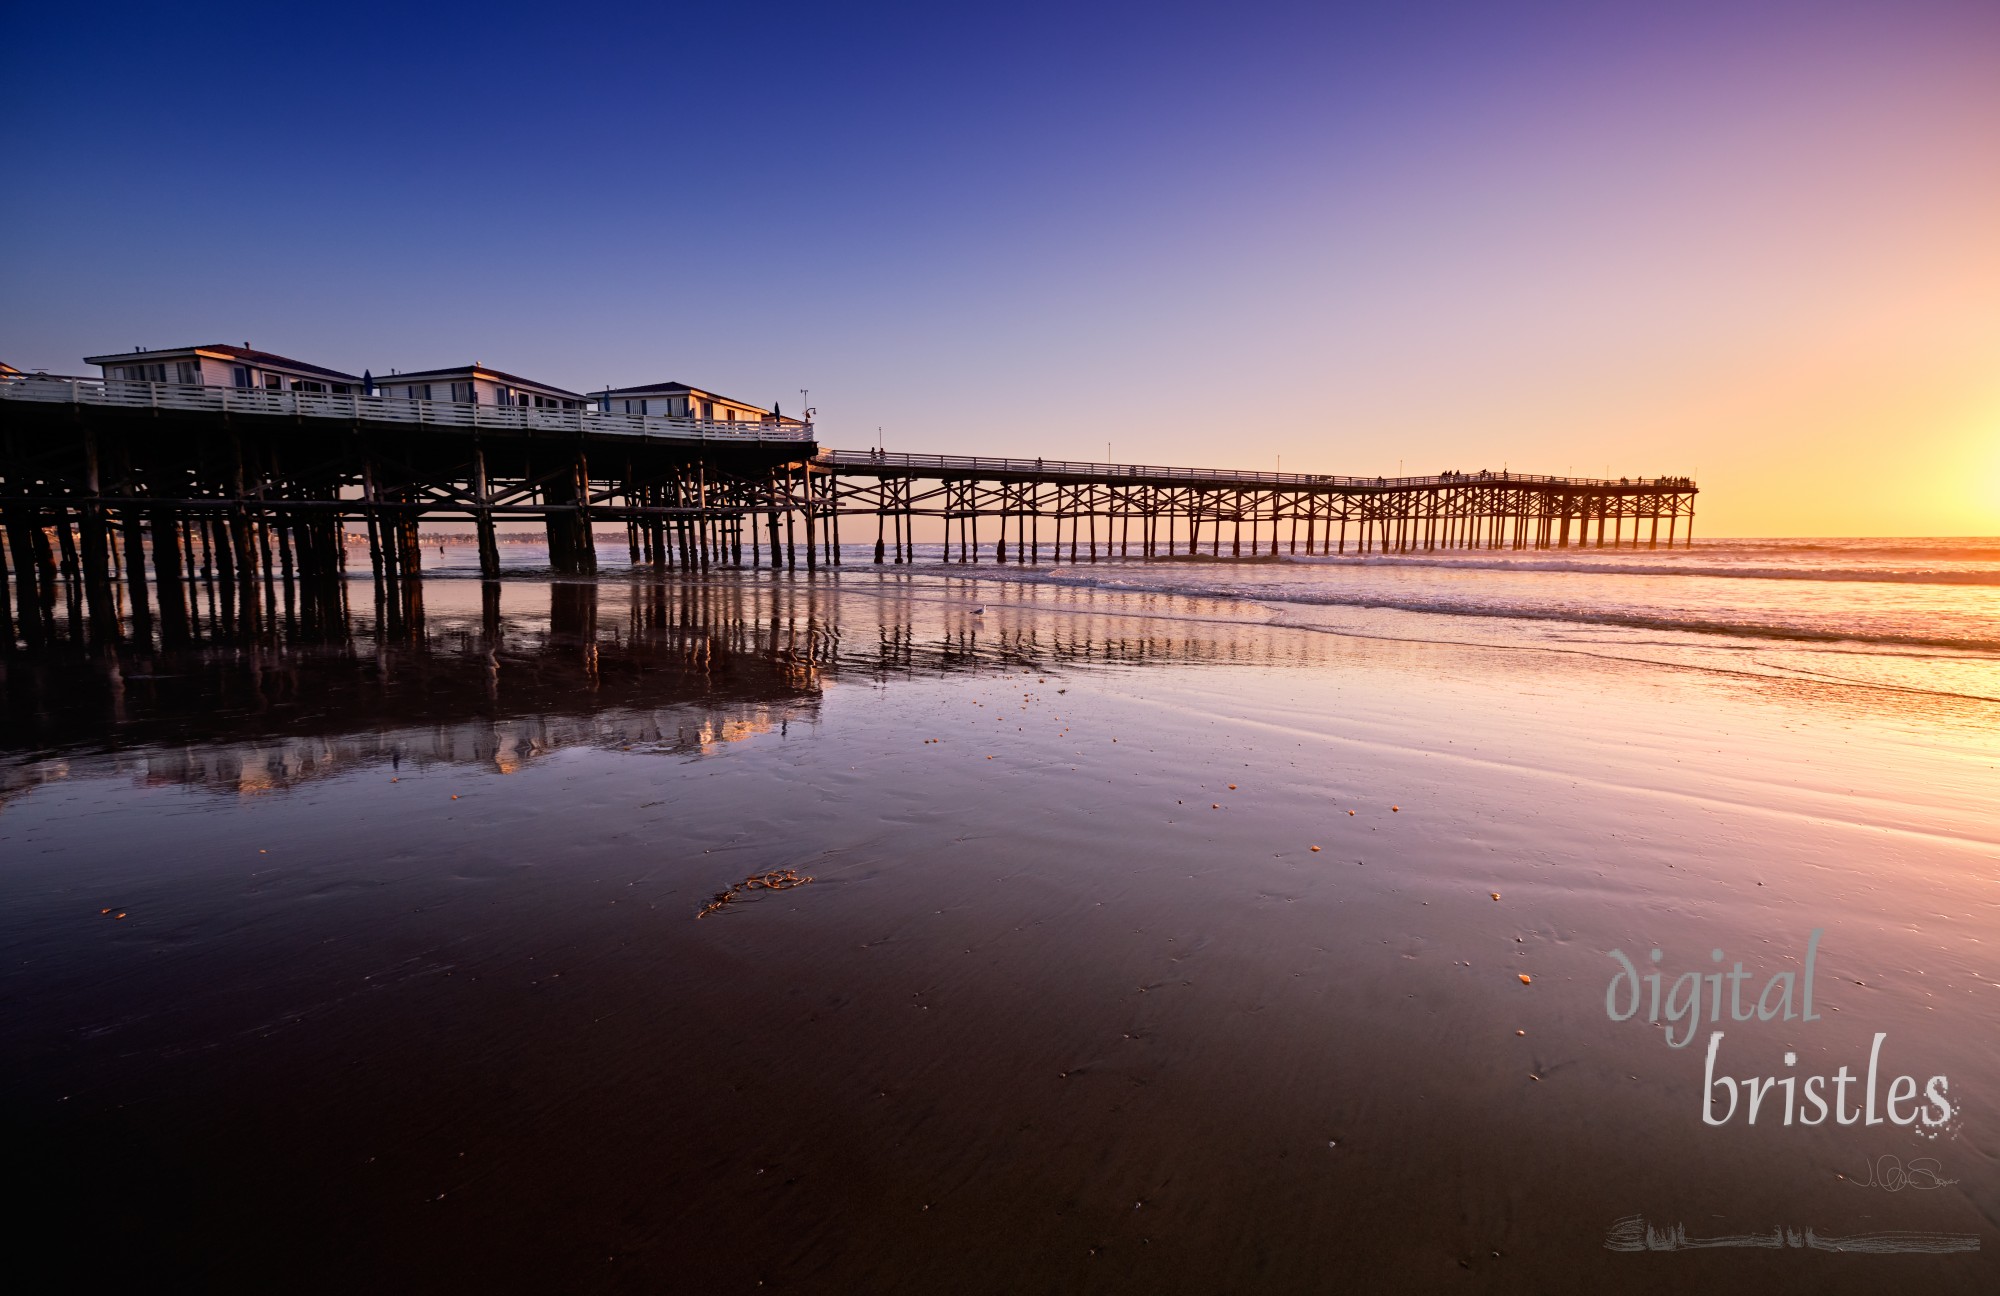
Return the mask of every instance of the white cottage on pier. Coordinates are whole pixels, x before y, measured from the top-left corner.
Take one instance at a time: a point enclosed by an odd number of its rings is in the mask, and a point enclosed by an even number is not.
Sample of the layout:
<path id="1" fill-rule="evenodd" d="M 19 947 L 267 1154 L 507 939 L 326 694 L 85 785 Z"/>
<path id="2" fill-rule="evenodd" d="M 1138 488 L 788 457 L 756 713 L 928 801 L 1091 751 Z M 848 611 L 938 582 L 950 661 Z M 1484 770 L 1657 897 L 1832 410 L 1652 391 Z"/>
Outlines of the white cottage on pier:
<path id="1" fill-rule="evenodd" d="M 99 367 L 106 379 L 168 383 L 185 386 L 216 386 L 345 394 L 360 391 L 363 380 L 358 376 L 250 348 L 247 343 L 242 347 L 220 344 L 164 349 L 146 349 L 84 358 L 86 364 Z"/>
<path id="2" fill-rule="evenodd" d="M 802 426 L 801 420 L 785 417 L 773 411 L 678 382 L 663 382 L 638 386 L 608 389 L 590 394 L 601 412 L 681 418 L 721 422 L 772 423 L 783 426 Z"/>
<path id="3" fill-rule="evenodd" d="M 476 363 L 467 366 L 409 373 L 394 372 L 374 379 L 376 394 L 390 398 L 447 401 L 493 405 L 571 410 L 583 407 L 583 395 L 495 370 Z"/>

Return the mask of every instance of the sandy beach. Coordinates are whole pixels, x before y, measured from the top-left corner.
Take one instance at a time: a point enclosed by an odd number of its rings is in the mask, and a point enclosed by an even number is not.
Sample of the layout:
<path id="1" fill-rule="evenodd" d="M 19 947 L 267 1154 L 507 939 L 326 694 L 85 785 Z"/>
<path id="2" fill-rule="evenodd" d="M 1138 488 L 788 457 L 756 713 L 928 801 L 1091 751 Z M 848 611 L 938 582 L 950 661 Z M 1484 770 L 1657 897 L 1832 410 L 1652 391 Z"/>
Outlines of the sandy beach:
<path id="1" fill-rule="evenodd" d="M 1998 1167 L 1981 1085 L 2000 1069 L 1991 1022 L 1995 747 L 1991 704 L 1553 645 L 1363 637 L 1284 622 L 1265 606 L 943 574 L 858 571 L 827 577 L 506 584 L 497 621 L 473 581 L 428 581 L 423 635 L 390 643 L 360 611 L 347 644 L 201 653 L 108 680 L 100 665 L 8 665 L 9 749 L 0 830 L 9 1139 L 49 1221 L 83 1206 L 119 1237 L 104 1270 L 207 1290 L 1029 1291 L 1872 1290 L 1915 1273 L 1930 1290 L 1986 1290 L 1992 1252 L 1855 1256 L 1784 1239 L 1926 1234 L 1991 1241 Z M 1708 1031 L 1730 1077 L 1865 1073 L 1877 1032 L 1881 1078 L 1949 1076 L 1950 1123 L 1818 1124 L 1703 1120 Z M 1813 1020 L 1656 1022 L 1606 1012 L 1617 948 L 1673 978 L 1743 966 L 1751 994 L 1802 963 L 1814 939 Z M 1778 1243 L 1635 1253 L 1606 1245 L 1646 1227 L 1687 1238 L 1778 1237 Z M 811 882 L 750 891 L 697 918 L 718 892 L 781 869 Z"/>

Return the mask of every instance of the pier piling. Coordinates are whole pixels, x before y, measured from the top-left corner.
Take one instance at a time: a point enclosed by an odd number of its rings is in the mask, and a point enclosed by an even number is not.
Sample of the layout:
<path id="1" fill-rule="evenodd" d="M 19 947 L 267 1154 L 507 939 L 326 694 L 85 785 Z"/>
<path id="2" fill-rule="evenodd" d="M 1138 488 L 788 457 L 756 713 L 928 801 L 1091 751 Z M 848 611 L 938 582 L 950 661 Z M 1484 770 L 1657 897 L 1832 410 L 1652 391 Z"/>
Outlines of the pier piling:
<path id="1" fill-rule="evenodd" d="M 470 525 L 483 580 L 501 577 L 503 526 L 539 522 L 552 571 L 587 576 L 599 570 L 594 525 L 622 528 L 631 564 L 693 572 L 746 564 L 778 571 L 817 571 L 842 565 L 846 520 L 873 514 L 875 563 L 913 564 L 923 518 L 940 528 L 944 561 L 959 564 L 1067 562 L 1204 556 L 1237 558 L 1642 546 L 1691 544 L 1696 486 L 1689 478 L 1576 479 L 1489 472 L 1370 478 L 818 449 L 807 426 L 697 424 L 684 420 L 100 380 L 12 377 L 0 382 L 0 562 L 9 588 L 0 602 L 0 642 L 41 644 L 65 622 L 69 639 L 152 643 L 155 597 L 162 646 L 201 635 L 201 623 L 298 634 L 342 619 L 350 521 L 388 615 L 411 634 L 421 628 L 422 526 L 434 521 Z"/>

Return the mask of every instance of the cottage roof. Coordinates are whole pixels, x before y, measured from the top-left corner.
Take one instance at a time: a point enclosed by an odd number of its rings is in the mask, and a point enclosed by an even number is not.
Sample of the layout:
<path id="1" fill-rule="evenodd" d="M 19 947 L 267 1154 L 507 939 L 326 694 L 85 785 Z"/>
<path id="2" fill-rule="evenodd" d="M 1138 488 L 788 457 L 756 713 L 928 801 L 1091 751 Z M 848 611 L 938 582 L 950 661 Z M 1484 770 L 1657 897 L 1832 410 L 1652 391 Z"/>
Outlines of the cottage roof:
<path id="1" fill-rule="evenodd" d="M 610 396 L 614 397 L 692 393 L 707 395 L 714 394 L 680 382 L 667 381 L 633 386 L 605 389 L 591 394 L 598 396 Z"/>
<path id="2" fill-rule="evenodd" d="M 573 400 L 583 400 L 583 395 L 544 383 L 524 378 L 477 364 L 425 371 L 399 372 L 374 378 L 378 386 L 398 384 L 410 381 L 433 381 L 463 380 L 475 377 L 496 381 L 510 386 L 528 389 Z"/>
<path id="3" fill-rule="evenodd" d="M 177 348 L 159 349 L 85 357 L 85 364 L 103 366 L 117 363 L 139 361 L 156 362 L 165 357 L 196 354 L 212 355 L 261 367 L 321 376 L 341 382 L 360 382 L 359 376 L 251 348 L 222 344 L 211 344 Z"/>
<path id="4" fill-rule="evenodd" d="M 590 393 L 595 398 L 617 398 L 688 394 L 725 402 L 735 406 L 767 412 L 764 407 L 680 382 L 659 382 L 635 386 L 608 389 Z"/>

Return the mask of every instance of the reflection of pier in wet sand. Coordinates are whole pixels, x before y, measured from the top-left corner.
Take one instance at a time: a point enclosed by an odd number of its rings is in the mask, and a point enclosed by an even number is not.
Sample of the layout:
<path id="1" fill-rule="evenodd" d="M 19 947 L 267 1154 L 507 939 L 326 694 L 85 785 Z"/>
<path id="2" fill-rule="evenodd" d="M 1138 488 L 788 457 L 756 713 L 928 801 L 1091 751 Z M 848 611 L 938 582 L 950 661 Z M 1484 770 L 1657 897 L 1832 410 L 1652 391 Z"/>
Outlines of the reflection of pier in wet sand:
<path id="1" fill-rule="evenodd" d="M 954 600 L 910 599 L 898 582 L 851 597 L 807 581 L 768 582 L 721 576 L 709 580 L 445 582 L 432 584 L 434 612 L 413 622 L 394 605 L 346 613 L 311 637 L 248 633 L 205 618 L 181 648 L 60 641 L 0 660 L 1 751 L 24 759 L 0 765 L 0 794 L 77 774 L 115 772 L 143 782 L 245 794 L 286 787 L 371 764 L 468 765 L 509 773 L 562 748 L 585 746 L 686 757 L 818 716 L 823 678 L 834 673 L 876 679 L 1081 666 L 1272 664 L 1298 652 L 1256 635 L 1205 632 L 1196 624 L 1071 608 L 1063 617 L 971 615 Z"/>
<path id="2" fill-rule="evenodd" d="M 615 621 L 600 616 L 595 583 L 547 585 L 547 615 L 500 616 L 497 598 L 484 597 L 479 614 L 415 633 L 402 617 L 342 620 L 335 633 L 287 645 L 209 634 L 197 643 L 171 651 L 48 652 L 15 658 L 4 667 L 7 747 L 40 757 L 63 752 L 74 760 L 113 761 L 144 781 L 248 792 L 283 786 L 372 762 L 467 763 L 507 772 L 563 746 L 594 745 L 685 756 L 815 714 L 819 695 L 816 631 L 786 621 L 775 603 L 752 607 L 709 590 L 653 587 L 632 598 Z M 68 771 L 43 758 L 17 775 L 38 782 Z M 525 605 L 538 592 L 533 585 L 510 586 Z"/>

